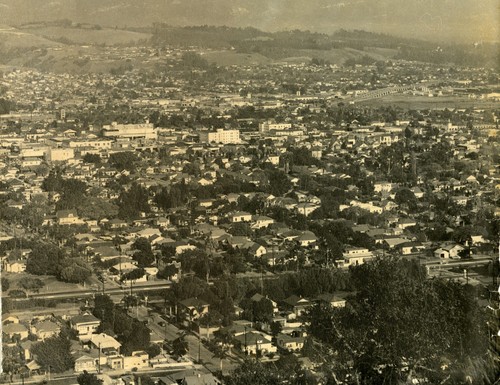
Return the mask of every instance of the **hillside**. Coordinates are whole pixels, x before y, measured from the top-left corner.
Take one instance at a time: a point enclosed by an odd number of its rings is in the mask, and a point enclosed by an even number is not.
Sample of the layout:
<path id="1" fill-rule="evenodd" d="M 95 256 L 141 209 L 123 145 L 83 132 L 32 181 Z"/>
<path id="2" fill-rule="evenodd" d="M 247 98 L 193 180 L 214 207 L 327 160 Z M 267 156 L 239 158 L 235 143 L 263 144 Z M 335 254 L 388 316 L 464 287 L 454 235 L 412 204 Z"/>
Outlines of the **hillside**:
<path id="1" fill-rule="evenodd" d="M 2 19 L 16 26 L 27 23 L 49 20 L 68 19 L 78 23 L 98 24 L 104 27 L 118 28 L 146 27 L 155 22 L 162 22 L 177 26 L 198 25 L 226 25 L 234 27 L 244 27 L 251 26 L 267 31 L 291 30 L 295 29 L 331 33 L 341 28 L 350 29 L 364 29 L 408 37 L 414 37 L 442 42 L 454 42 L 498 41 L 498 0 L 427 1 L 419 0 L 380 0 L 374 1 L 352 0 L 310 0 L 306 3 L 302 0 L 143 0 L 75 0 L 53 1 L 29 0 L 0 0 L 0 12 Z"/>
<path id="2" fill-rule="evenodd" d="M 51 40 L 68 44 L 95 45 L 133 45 L 141 42 L 145 43 L 151 38 L 151 34 L 142 33 L 120 29 L 103 28 L 99 26 L 91 25 L 55 25 L 52 23 L 35 24 L 26 25 L 19 28 L 20 31 Z"/>

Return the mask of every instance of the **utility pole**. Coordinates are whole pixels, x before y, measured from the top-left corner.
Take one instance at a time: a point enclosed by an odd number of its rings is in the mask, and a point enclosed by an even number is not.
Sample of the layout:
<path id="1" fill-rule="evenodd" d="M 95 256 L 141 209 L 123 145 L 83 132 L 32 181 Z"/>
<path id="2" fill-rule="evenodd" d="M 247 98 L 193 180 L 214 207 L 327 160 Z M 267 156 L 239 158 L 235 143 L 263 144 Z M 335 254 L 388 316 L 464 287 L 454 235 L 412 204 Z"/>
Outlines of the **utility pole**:
<path id="1" fill-rule="evenodd" d="M 99 343 L 98 346 L 98 374 L 102 373 L 101 372 L 101 365 L 100 363 L 101 359 L 100 361 L 101 355 L 101 343 Z"/>

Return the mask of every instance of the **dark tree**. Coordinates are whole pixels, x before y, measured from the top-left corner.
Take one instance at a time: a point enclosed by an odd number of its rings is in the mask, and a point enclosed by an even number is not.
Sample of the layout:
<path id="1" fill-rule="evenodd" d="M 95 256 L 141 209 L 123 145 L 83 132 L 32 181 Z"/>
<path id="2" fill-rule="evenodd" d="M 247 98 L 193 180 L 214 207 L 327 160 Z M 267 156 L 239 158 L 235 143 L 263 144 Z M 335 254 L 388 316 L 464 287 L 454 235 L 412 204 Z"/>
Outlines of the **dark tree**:
<path id="1" fill-rule="evenodd" d="M 69 340 L 60 336 L 49 338 L 42 342 L 35 344 L 32 348 L 32 353 L 37 356 L 37 361 L 44 370 L 49 370 L 49 366 L 51 371 L 59 373 L 73 368 L 74 362 L 70 352 L 71 344 Z"/>
<path id="2" fill-rule="evenodd" d="M 137 156 L 132 152 L 126 151 L 124 152 L 119 152 L 111 154 L 108 161 L 112 166 L 121 171 L 124 170 L 133 171 L 135 168 L 135 164 L 138 160 Z"/>
<path id="3" fill-rule="evenodd" d="M 27 259 L 26 270 L 29 273 L 37 275 L 57 275 L 61 263 L 66 256 L 63 250 L 56 245 L 48 243 L 38 243 L 33 248 Z"/>
<path id="4" fill-rule="evenodd" d="M 103 380 L 99 379 L 94 373 L 89 373 L 86 370 L 77 377 L 77 381 L 79 385 L 102 385 L 103 381 Z"/>
<path id="5" fill-rule="evenodd" d="M 375 383 L 398 384 L 416 378 L 427 378 L 430 383 L 464 383 L 466 374 L 473 376 L 474 383 L 481 383 L 492 374 L 495 368 L 488 350 L 488 336 L 484 329 L 485 320 L 472 292 L 466 287 L 455 282 L 436 279 L 429 280 L 419 263 L 389 259 L 377 259 L 374 263 L 360 265 L 352 270 L 352 279 L 357 293 L 345 308 L 335 309 L 325 305 L 318 305 L 310 311 L 310 333 L 325 346 L 338 352 L 327 356 L 331 373 L 341 377 L 348 383 Z"/>

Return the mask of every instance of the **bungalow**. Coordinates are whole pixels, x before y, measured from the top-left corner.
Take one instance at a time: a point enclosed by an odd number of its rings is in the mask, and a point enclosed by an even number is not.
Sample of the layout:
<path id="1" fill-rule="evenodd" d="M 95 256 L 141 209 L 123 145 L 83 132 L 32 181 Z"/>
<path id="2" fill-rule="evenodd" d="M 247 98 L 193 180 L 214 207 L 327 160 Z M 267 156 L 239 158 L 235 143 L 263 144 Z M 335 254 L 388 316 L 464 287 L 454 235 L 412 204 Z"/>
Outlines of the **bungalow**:
<path id="1" fill-rule="evenodd" d="M 316 299 L 317 302 L 324 303 L 330 306 L 335 307 L 345 307 L 346 305 L 346 299 L 338 295 L 333 294 L 329 293 L 324 293 L 317 296 Z"/>
<path id="2" fill-rule="evenodd" d="M 114 338 L 104 333 L 99 334 L 95 334 L 91 336 L 90 341 L 93 348 L 100 350 L 101 354 L 107 356 L 118 355 L 121 347 L 121 344 Z"/>
<path id="3" fill-rule="evenodd" d="M 305 247 L 312 245 L 316 243 L 318 239 L 314 233 L 310 231 L 305 231 L 296 239 L 300 246 Z"/>
<path id="4" fill-rule="evenodd" d="M 82 355 L 82 356 L 76 359 L 75 358 L 74 371 L 77 372 L 85 372 L 83 371 L 92 372 L 97 371 L 96 359 L 91 357 L 87 355 Z"/>
<path id="5" fill-rule="evenodd" d="M 58 335 L 61 329 L 59 325 L 49 320 L 47 320 L 35 324 L 31 326 L 31 330 L 32 334 L 36 335 L 42 341 L 48 338 Z"/>
<path id="6" fill-rule="evenodd" d="M 230 215 L 229 218 L 232 223 L 246 222 L 250 222 L 252 219 L 252 215 L 250 214 L 251 213 L 239 211 L 241 212 L 236 212 Z"/>
<path id="7" fill-rule="evenodd" d="M 17 273 L 21 273 L 25 271 L 26 269 L 26 261 L 21 259 L 18 259 L 12 260 L 6 259 L 3 264 L 3 268 L 6 272 Z"/>
<path id="8" fill-rule="evenodd" d="M 282 349 L 292 352 L 297 352 L 301 350 L 303 348 L 305 339 L 304 337 L 295 337 L 285 334 L 279 334 L 277 337 L 277 345 Z"/>
<path id="9" fill-rule="evenodd" d="M 251 228 L 254 229 L 266 228 L 274 223 L 274 219 L 271 218 L 267 216 L 257 215 L 252 217 L 252 223 Z"/>
<path id="10" fill-rule="evenodd" d="M 8 324 L 3 326 L 2 329 L 2 333 L 6 334 L 10 339 L 14 338 L 16 335 L 19 336 L 20 340 L 22 340 L 28 338 L 29 334 L 28 330 L 23 324 L 19 323 L 10 323 Z"/>
<path id="11" fill-rule="evenodd" d="M 72 209 L 70 210 L 60 210 L 56 212 L 57 223 L 60 225 L 73 225 L 82 224 L 83 222 L 78 216 L 77 211 Z"/>
<path id="12" fill-rule="evenodd" d="M 275 301 L 258 293 L 257 293 L 250 297 L 250 298 L 251 301 L 256 302 L 260 302 L 261 300 L 266 299 L 270 301 L 273 307 L 273 313 L 275 313 L 275 314 L 279 312 L 278 305 Z"/>
<path id="13" fill-rule="evenodd" d="M 296 316 L 300 316 L 310 307 L 311 303 L 310 301 L 302 297 L 299 297 L 295 295 L 293 295 L 283 300 L 283 304 L 285 308 L 293 311 L 293 312 Z"/>
<path id="14" fill-rule="evenodd" d="M 449 245 L 444 245 L 434 251 L 434 256 L 438 258 L 447 259 L 459 258 L 460 257 L 459 253 L 465 249 L 460 245 L 456 244 L 447 244 Z"/>
<path id="15" fill-rule="evenodd" d="M 250 332 L 244 333 L 235 337 L 235 339 L 242 348 L 243 351 L 249 354 L 256 355 L 258 351 L 260 354 L 275 353 L 277 350 L 276 346 L 272 346 L 272 338 L 269 336 L 263 333 L 252 331 Z"/>
<path id="16" fill-rule="evenodd" d="M 181 310 L 184 314 L 187 320 L 193 321 L 198 319 L 209 311 L 209 304 L 197 298 L 193 297 L 184 300 L 179 303 Z"/>
<path id="17" fill-rule="evenodd" d="M 425 247 L 422 243 L 418 242 L 406 242 L 397 246 L 400 250 L 402 255 L 409 255 L 415 253 L 417 253 L 425 249 Z"/>
<path id="18" fill-rule="evenodd" d="M 299 214 L 306 216 L 306 217 L 310 215 L 321 206 L 317 204 L 306 202 L 303 203 L 299 203 L 295 208 L 295 209 L 298 215 Z"/>
<path id="19" fill-rule="evenodd" d="M 124 221 L 116 218 L 114 219 L 112 219 L 107 222 L 109 227 L 112 229 L 117 229 L 124 228 L 128 226 L 127 222 Z"/>

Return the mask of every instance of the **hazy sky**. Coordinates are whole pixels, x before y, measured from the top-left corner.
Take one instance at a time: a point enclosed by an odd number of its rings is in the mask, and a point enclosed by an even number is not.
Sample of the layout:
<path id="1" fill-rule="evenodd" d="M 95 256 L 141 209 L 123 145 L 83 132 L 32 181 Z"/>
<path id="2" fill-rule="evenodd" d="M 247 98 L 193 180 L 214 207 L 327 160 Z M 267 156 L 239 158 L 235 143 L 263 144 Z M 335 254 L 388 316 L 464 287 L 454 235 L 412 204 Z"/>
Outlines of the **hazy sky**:
<path id="1" fill-rule="evenodd" d="M 468 42 L 479 41 L 498 41 L 500 19 L 499 0 L 51 0 L 0 0 L 0 23 L 9 24 L 63 18 L 68 18 L 74 21 L 96 23 L 103 25 L 134 26 L 146 26 L 155 21 L 161 21 L 175 25 L 198 25 L 202 24 L 240 26 L 252 26 L 270 31 L 289 29 L 305 29 L 330 33 L 341 28 L 384 32 L 399 35 L 437 40 L 451 40 Z"/>

